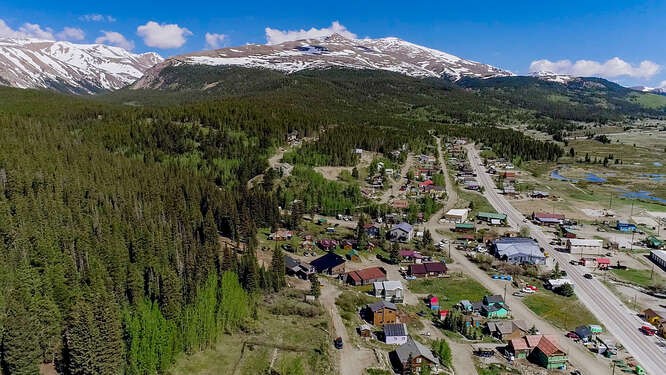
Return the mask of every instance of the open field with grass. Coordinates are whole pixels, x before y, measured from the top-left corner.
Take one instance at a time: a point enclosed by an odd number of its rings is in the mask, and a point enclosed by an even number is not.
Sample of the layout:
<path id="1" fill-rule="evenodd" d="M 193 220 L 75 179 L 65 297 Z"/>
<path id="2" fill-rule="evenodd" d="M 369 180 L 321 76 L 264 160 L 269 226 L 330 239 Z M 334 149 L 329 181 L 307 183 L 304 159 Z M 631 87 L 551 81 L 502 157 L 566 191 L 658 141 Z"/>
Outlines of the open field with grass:
<path id="1" fill-rule="evenodd" d="M 469 217 L 474 217 L 479 212 L 495 212 L 495 210 L 483 195 L 462 189 L 460 189 L 458 193 L 459 199 L 456 205 L 457 208 L 468 208 L 471 202 L 472 208 Z"/>
<path id="2" fill-rule="evenodd" d="M 472 301 L 477 301 L 482 299 L 484 295 L 490 294 L 479 282 L 466 276 L 452 276 L 448 278 L 432 278 L 409 281 L 409 289 L 418 294 L 435 294 L 439 299 L 441 309 L 449 309 L 460 301 L 466 299 Z"/>
<path id="3" fill-rule="evenodd" d="M 222 336 L 214 348 L 191 355 L 182 355 L 168 373 L 172 375 L 198 375 L 235 374 L 246 374 L 250 375 L 267 373 L 273 360 L 273 369 L 283 374 L 332 374 L 332 365 L 330 337 L 326 331 L 330 331 L 328 315 L 317 305 L 312 305 L 302 302 L 302 292 L 291 290 L 276 295 L 267 297 L 259 303 L 257 320 L 248 324 L 242 333 Z"/>
<path id="4" fill-rule="evenodd" d="M 661 285 L 661 286 L 666 285 L 666 280 L 657 272 L 652 273 L 652 271 L 648 269 L 628 269 L 624 270 L 616 269 L 609 271 L 619 279 L 639 286 L 646 287 L 656 286 Z"/>
<path id="5" fill-rule="evenodd" d="M 557 327 L 566 330 L 571 330 L 580 325 L 595 324 L 600 324 L 594 316 L 575 296 L 569 297 L 564 297 L 548 291 L 544 291 L 524 297 L 524 304 L 538 315 Z"/>

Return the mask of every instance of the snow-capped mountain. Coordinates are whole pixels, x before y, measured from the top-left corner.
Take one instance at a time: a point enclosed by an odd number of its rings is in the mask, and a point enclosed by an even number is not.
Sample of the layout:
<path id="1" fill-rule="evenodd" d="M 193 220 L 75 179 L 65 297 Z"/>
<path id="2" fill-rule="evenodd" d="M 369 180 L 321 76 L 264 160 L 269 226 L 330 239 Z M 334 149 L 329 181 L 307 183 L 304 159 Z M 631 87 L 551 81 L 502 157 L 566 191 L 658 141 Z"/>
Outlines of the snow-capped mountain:
<path id="1" fill-rule="evenodd" d="M 77 93 L 91 93 L 121 88 L 139 79 L 147 69 L 164 60 L 156 53 L 133 54 L 121 48 L 100 44 L 79 44 L 31 39 L 0 39 L 0 84 L 21 88 L 48 88 Z"/>
<path id="2" fill-rule="evenodd" d="M 531 76 L 547 81 L 552 82 L 565 84 L 566 83 L 577 78 L 569 75 L 559 74 L 547 71 L 539 71 L 530 73 Z"/>
<path id="3" fill-rule="evenodd" d="M 662 95 L 666 95 L 666 88 L 657 88 L 642 86 L 633 86 L 635 87 L 631 87 L 631 89 L 648 93 L 652 93 Z"/>
<path id="4" fill-rule="evenodd" d="M 348 39 L 336 33 L 325 38 L 290 41 L 274 45 L 263 45 L 251 44 L 243 46 L 195 53 L 173 57 L 149 70 L 133 87 L 138 88 L 159 86 L 159 71 L 168 66 L 189 65 L 236 66 L 270 69 L 290 73 L 305 70 L 323 69 L 335 67 L 392 71 L 415 77 L 449 77 L 455 80 L 468 76 L 483 78 L 512 75 L 512 73 L 489 65 L 463 59 L 453 55 L 407 42 L 393 37 L 377 39 Z"/>

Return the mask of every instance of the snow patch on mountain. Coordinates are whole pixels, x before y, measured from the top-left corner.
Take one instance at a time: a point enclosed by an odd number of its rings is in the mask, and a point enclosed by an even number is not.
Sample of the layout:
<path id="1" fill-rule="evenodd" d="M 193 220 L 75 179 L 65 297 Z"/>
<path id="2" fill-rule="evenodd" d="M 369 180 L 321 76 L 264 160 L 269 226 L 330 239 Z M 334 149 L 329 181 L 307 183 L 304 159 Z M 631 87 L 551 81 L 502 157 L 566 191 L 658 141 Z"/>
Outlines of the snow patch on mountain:
<path id="1" fill-rule="evenodd" d="M 0 39 L 0 82 L 19 88 L 53 88 L 63 91 L 81 93 L 90 93 L 121 88 L 139 79 L 145 71 L 164 60 L 161 56 L 154 53 L 134 54 L 121 48 L 100 44 L 78 44 L 62 41 L 58 42 L 34 39 Z"/>
<path id="2" fill-rule="evenodd" d="M 133 86 L 134 88 L 151 87 L 158 83 L 159 71 L 167 66 L 191 65 L 234 66 L 269 69 L 290 73 L 306 70 L 326 69 L 332 67 L 390 71 L 414 77 L 446 77 L 456 80 L 465 77 L 487 78 L 514 75 L 510 72 L 489 65 L 464 59 L 444 52 L 421 46 L 393 37 L 377 39 L 350 39 L 337 34 L 321 38 L 289 41 L 280 44 L 268 45 L 249 44 L 244 46 L 201 52 L 173 57 L 155 67 Z"/>

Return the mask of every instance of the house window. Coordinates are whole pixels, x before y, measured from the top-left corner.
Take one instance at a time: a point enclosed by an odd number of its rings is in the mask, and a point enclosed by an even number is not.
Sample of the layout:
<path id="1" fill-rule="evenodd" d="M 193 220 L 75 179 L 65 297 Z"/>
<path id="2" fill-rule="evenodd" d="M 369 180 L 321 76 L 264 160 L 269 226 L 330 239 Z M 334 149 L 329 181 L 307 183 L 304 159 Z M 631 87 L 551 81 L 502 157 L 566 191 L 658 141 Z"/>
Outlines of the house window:
<path id="1" fill-rule="evenodd" d="M 415 359 L 415 363 L 420 364 L 422 361 L 423 360 L 419 357 L 418 357 Z"/>

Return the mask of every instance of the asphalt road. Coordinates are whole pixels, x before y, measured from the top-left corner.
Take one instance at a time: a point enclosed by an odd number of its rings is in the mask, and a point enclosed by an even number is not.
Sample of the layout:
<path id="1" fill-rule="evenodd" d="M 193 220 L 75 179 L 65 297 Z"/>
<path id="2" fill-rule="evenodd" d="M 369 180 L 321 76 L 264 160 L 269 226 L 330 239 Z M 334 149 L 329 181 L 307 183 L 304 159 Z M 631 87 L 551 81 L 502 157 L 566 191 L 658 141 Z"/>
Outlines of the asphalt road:
<path id="1" fill-rule="evenodd" d="M 509 203 L 497 190 L 491 178 L 482 167 L 478 151 L 471 144 L 467 148 L 472 167 L 477 174 L 478 181 L 485 189 L 484 195 L 497 212 L 506 213 L 510 225 L 517 229 L 525 224 L 530 230 L 532 235 L 544 249 L 548 249 L 554 261 L 559 262 L 560 268 L 566 271 L 569 277 L 574 283 L 577 296 L 588 309 L 603 323 L 606 328 L 644 368 L 648 374 L 657 375 L 666 373 L 666 356 L 657 345 L 654 337 L 645 336 L 638 330 L 643 322 L 624 303 L 599 281 L 595 279 L 589 280 L 584 278 L 583 274 L 587 273 L 583 267 L 570 265 L 565 257 L 554 250 L 549 244 L 550 239 L 546 236 L 540 227 L 529 222 L 523 222 L 524 216 Z"/>

